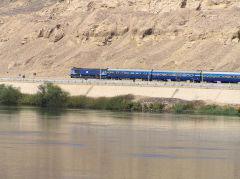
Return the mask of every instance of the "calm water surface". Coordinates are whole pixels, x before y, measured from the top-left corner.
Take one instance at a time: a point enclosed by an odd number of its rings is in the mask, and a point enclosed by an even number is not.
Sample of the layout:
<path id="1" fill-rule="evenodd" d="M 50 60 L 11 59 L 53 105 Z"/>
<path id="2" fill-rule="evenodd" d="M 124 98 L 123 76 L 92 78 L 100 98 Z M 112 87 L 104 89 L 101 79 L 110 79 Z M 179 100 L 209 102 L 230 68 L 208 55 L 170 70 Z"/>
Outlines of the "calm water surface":
<path id="1" fill-rule="evenodd" d="M 150 178 L 163 179 L 240 179 L 240 119 L 236 117 L 202 116 L 163 114 L 125 113 L 101 111 L 81 110 L 61 110 L 57 111 L 44 109 L 21 107 L 23 108 L 5 107 L 0 107 L 0 179 L 13 179 L 17 178 L 32 179 L 45 179 L 49 178 L 66 179 L 76 178 L 91 179 L 99 178 L 108 179 L 120 178 L 127 179 L 137 179 L 141 178 L 146 179 Z"/>

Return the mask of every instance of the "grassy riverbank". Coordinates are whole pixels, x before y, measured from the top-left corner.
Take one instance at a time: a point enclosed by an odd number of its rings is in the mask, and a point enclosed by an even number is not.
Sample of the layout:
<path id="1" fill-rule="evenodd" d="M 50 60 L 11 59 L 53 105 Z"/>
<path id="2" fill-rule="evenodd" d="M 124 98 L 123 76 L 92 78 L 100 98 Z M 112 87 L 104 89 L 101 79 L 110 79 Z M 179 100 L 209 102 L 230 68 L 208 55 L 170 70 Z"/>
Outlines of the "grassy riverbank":
<path id="1" fill-rule="evenodd" d="M 63 107 L 67 108 L 92 109 L 123 111 L 153 112 L 161 113 L 164 112 L 183 114 L 198 114 L 219 115 L 223 115 L 240 116 L 240 108 L 229 106 L 207 105 L 201 103 L 193 102 L 177 103 L 173 105 L 169 105 L 156 102 L 141 103 L 137 101 L 134 101 L 134 96 L 130 95 L 122 96 L 118 96 L 110 98 L 102 97 L 98 98 L 94 98 L 83 96 L 71 96 L 66 92 L 62 90 L 59 86 L 54 85 L 51 83 L 46 83 L 39 86 L 37 94 L 22 94 L 19 89 L 15 88 L 11 86 L 0 85 L 0 103 L 6 105 L 27 105 L 43 107 L 51 107 L 58 108 Z"/>

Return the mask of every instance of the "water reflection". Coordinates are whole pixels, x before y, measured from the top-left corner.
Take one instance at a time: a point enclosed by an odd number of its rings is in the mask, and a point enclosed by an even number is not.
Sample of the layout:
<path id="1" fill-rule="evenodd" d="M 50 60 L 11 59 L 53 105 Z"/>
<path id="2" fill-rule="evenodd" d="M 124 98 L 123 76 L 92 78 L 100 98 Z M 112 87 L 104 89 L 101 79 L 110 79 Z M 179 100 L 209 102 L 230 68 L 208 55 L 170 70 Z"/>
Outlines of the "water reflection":
<path id="1" fill-rule="evenodd" d="M 23 107 L 9 109 L 5 107 L 0 107 L 0 178 L 119 178 L 152 178 L 177 179 L 196 178 L 203 179 L 240 178 L 240 144 L 239 140 L 240 136 L 240 120 L 235 117 L 227 117 L 187 115 L 128 113 L 103 111 L 85 110 L 53 110 Z"/>
<path id="2" fill-rule="evenodd" d="M 41 118 L 42 116 L 42 119 L 52 119 L 51 117 L 56 117 L 54 118 L 53 119 L 59 119 L 61 118 L 57 118 L 62 115 L 63 115 L 68 112 L 67 109 L 61 108 L 49 108 L 45 107 L 43 108 L 35 108 L 36 111 Z"/>
<path id="3" fill-rule="evenodd" d="M 189 155 L 183 156 L 172 155 L 158 154 L 150 154 L 144 153 L 146 154 L 141 153 L 139 154 L 129 154 L 129 156 L 139 157 L 150 158 L 159 158 L 166 159 L 164 158 L 169 159 L 197 159 L 212 160 L 227 160 L 227 158 L 223 157 L 219 157 L 203 156 L 187 156 Z"/>

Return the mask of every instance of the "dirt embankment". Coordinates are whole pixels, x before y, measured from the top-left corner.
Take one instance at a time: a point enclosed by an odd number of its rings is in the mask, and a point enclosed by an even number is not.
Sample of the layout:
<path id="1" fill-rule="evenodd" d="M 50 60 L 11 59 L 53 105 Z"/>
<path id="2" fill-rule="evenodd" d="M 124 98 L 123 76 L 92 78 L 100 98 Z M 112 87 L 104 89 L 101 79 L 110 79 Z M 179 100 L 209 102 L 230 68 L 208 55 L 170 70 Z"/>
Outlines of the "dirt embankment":
<path id="1" fill-rule="evenodd" d="M 210 70 L 240 71 L 240 41 L 240 0 L 234 0 L 147 0 L 143 1 L 139 0 L 30 0 L 1 0 L 0 5 L 0 76 L 16 76 L 20 74 L 29 77 L 35 76 L 42 77 L 67 77 L 72 66 L 80 67 L 125 68 L 168 69 L 197 70 L 199 69 Z"/>
<path id="2" fill-rule="evenodd" d="M 157 101 L 162 103 L 171 104 L 179 103 L 187 101 L 195 101 L 208 103 L 240 105 L 240 90 L 220 89 L 209 89 L 187 88 L 167 87 L 133 86 L 99 85 L 72 84 L 58 84 L 62 89 L 68 92 L 73 96 L 78 95 L 82 95 L 90 97 L 112 97 L 122 95 L 126 95 L 130 94 L 134 95 L 136 100 L 143 102 L 155 102 Z M 12 86 L 20 88 L 21 92 L 31 94 L 37 93 L 38 87 L 41 83 L 23 82 L 0 82 L 0 84 L 12 85 Z"/>

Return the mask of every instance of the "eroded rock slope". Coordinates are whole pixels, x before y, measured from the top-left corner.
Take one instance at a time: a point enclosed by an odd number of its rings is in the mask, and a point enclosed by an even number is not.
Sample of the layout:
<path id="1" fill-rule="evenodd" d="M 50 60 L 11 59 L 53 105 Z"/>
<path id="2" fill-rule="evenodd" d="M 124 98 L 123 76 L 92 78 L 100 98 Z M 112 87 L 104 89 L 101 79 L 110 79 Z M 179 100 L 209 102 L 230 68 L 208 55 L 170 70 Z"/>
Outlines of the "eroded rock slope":
<path id="1" fill-rule="evenodd" d="M 240 71 L 240 0 L 57 0 L 1 0 L 0 5 L 0 76 L 16 76 L 20 74 L 29 77 L 37 76 L 42 77 L 68 77 L 70 67 L 121 68 L 173 69 L 184 70 L 209 70 Z"/>

